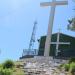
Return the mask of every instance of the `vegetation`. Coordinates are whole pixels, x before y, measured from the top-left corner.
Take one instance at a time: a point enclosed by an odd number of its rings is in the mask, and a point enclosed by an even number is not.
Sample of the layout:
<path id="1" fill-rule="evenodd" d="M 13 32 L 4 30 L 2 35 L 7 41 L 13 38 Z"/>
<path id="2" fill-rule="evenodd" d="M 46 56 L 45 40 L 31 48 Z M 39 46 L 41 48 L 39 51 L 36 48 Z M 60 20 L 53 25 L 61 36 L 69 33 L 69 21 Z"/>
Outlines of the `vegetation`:
<path id="1" fill-rule="evenodd" d="M 14 62 L 10 60 L 7 60 L 7 61 L 3 63 L 3 67 L 4 69 L 7 68 L 13 68 L 14 66 Z"/>
<path id="2" fill-rule="evenodd" d="M 69 23 L 67 27 L 69 29 L 67 30 L 75 31 L 75 15 L 72 19 L 68 20 L 68 24 Z M 71 0 L 74 2 L 75 4 L 75 0 Z M 74 8 L 74 13 L 75 11 L 75 6 Z"/>
<path id="3" fill-rule="evenodd" d="M 65 71 L 69 71 L 70 67 L 70 64 L 66 64 L 64 65 Z"/>
<path id="4" fill-rule="evenodd" d="M 0 71 L 0 75 L 12 75 L 12 70 L 10 69 L 2 69 L 1 67 Z"/>
<path id="5" fill-rule="evenodd" d="M 75 62 L 75 58 L 70 58 L 69 63 L 69 64 L 73 62 Z"/>
<path id="6" fill-rule="evenodd" d="M 75 18 L 70 19 L 72 20 L 68 20 L 68 24 L 69 22 L 68 26 L 68 30 L 75 31 Z"/>
<path id="7" fill-rule="evenodd" d="M 66 71 L 72 74 L 73 75 L 75 75 L 75 58 L 71 58 L 67 64 L 60 65 L 60 67 L 64 68 L 65 70 Z"/>
<path id="8" fill-rule="evenodd" d="M 21 65 L 16 62 L 13 62 L 12 60 L 8 60 L 4 62 L 5 63 L 0 64 L 0 75 L 24 75 L 24 74 L 23 70 L 19 67 L 19 68 L 14 64 L 16 63 L 17 65 Z"/>

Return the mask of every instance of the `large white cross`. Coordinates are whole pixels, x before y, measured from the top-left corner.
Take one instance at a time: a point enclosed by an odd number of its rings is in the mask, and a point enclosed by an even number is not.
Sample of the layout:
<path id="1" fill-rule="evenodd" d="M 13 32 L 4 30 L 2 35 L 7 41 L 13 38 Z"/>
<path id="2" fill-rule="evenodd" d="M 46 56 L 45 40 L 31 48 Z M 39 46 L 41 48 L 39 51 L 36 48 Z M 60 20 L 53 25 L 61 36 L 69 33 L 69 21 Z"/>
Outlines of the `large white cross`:
<path id="1" fill-rule="evenodd" d="M 60 1 L 52 0 L 52 2 L 47 2 L 39 4 L 42 6 L 51 6 L 51 10 L 49 19 L 48 30 L 45 44 L 45 49 L 44 56 L 47 56 L 48 58 L 49 54 L 51 41 L 51 37 L 52 33 L 53 23 L 55 11 L 55 7 L 58 5 L 67 5 L 68 3 L 68 1 Z"/>
<path id="2" fill-rule="evenodd" d="M 60 32 L 58 32 L 57 35 L 57 42 L 51 42 L 51 44 L 56 44 L 56 48 L 55 55 L 58 56 L 58 52 L 60 52 L 59 47 L 59 45 L 70 45 L 70 42 L 60 42 Z"/>

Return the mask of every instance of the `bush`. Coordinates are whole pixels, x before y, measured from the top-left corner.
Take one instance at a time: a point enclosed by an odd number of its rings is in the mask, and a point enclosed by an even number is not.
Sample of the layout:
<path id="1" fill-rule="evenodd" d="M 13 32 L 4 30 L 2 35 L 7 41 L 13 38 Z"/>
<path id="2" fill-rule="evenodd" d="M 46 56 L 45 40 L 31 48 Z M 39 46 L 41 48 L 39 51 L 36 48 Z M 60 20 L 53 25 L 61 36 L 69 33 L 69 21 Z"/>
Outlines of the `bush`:
<path id="1" fill-rule="evenodd" d="M 3 66 L 4 70 L 6 67 L 8 69 L 9 68 L 13 68 L 14 66 L 14 62 L 10 60 L 7 60 L 7 62 L 6 60 L 4 64 L 3 62 Z"/>
<path id="2" fill-rule="evenodd" d="M 64 67 L 64 64 L 61 64 L 60 66 L 61 68 Z"/>
<path id="3" fill-rule="evenodd" d="M 73 62 L 75 62 L 75 58 L 70 58 L 69 63 L 69 64 Z"/>
<path id="4" fill-rule="evenodd" d="M 71 73 L 74 73 L 75 71 L 75 63 L 73 61 L 70 65 L 70 69 Z"/>
<path id="5" fill-rule="evenodd" d="M 12 70 L 10 69 L 0 69 L 0 75 L 12 75 Z"/>
<path id="6" fill-rule="evenodd" d="M 70 67 L 70 64 L 66 64 L 64 65 L 65 71 L 69 71 Z"/>

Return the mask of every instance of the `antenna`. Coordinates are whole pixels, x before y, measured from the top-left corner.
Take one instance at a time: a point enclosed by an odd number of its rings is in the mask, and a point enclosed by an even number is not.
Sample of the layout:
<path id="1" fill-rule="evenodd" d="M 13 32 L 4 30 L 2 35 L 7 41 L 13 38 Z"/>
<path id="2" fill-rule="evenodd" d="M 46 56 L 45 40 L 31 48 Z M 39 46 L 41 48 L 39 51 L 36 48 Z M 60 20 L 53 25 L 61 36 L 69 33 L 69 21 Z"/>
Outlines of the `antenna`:
<path id="1" fill-rule="evenodd" d="M 30 53 L 33 49 L 35 41 L 36 28 L 37 22 L 36 20 L 34 23 L 34 24 L 32 33 L 29 45 L 29 50 L 28 48 L 29 52 L 28 50 L 28 55 L 30 55 Z"/>

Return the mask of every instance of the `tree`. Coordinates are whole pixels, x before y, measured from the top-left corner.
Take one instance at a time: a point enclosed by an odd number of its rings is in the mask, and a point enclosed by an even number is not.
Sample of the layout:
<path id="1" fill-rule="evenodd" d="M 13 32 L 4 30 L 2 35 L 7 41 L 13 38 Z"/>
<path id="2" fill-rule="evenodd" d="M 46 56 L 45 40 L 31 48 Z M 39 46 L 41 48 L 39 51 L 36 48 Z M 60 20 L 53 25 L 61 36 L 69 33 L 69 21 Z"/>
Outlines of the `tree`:
<path id="1" fill-rule="evenodd" d="M 71 18 L 73 19 L 68 20 L 68 24 L 69 23 L 67 27 L 69 29 L 67 30 L 75 31 L 75 17 Z M 75 0 L 71 0 L 74 2 L 75 4 Z M 75 11 L 75 6 L 74 8 L 74 13 Z"/>
<path id="2" fill-rule="evenodd" d="M 72 20 L 68 20 L 68 24 L 69 23 L 67 27 L 68 27 L 68 30 L 75 31 L 75 18 L 70 19 Z"/>

